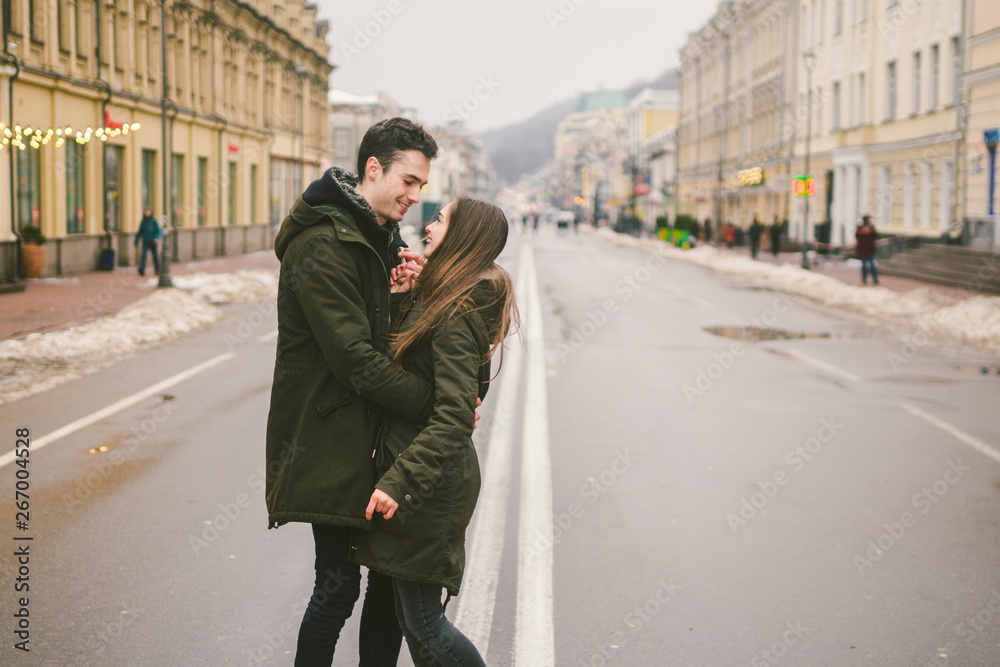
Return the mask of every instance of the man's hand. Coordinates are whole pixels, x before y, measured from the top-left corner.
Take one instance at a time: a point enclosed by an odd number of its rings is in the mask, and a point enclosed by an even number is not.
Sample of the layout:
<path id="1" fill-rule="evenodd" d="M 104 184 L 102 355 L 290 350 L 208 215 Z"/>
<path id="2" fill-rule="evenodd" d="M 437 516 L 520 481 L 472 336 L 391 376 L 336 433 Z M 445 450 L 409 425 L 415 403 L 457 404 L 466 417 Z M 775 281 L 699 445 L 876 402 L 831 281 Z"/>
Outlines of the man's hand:
<path id="1" fill-rule="evenodd" d="M 478 423 L 481 418 L 478 408 L 475 412 L 474 431 L 478 427 Z M 476 404 L 477 408 L 482 405 L 482 401 L 478 396 Z"/>
<path id="2" fill-rule="evenodd" d="M 365 515 L 367 520 L 371 520 L 374 512 L 378 512 L 382 513 L 385 519 L 390 519 L 393 515 L 398 507 L 398 503 L 390 496 L 379 489 L 375 489 L 372 494 L 370 501 L 366 509 Z"/>
<path id="3" fill-rule="evenodd" d="M 423 267 L 423 258 L 417 253 L 411 250 L 405 248 L 400 250 L 399 255 L 402 262 L 390 271 L 390 289 L 391 293 L 405 292 L 409 291 L 413 286 Z"/>

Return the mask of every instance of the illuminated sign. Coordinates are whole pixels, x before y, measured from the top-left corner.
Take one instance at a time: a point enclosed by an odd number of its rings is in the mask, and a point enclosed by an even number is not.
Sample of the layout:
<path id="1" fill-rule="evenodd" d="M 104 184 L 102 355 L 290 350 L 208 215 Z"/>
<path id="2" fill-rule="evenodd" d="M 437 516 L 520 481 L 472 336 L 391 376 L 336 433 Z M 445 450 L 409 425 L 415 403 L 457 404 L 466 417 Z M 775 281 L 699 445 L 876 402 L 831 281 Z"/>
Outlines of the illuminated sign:
<path id="1" fill-rule="evenodd" d="M 809 175 L 800 175 L 795 177 L 793 184 L 793 191 L 796 196 L 815 196 L 815 182 L 813 176 Z"/>
<path id="2" fill-rule="evenodd" d="M 739 171 L 737 175 L 738 182 L 740 186 L 752 186 L 761 185 L 763 182 L 763 170 L 759 167 L 756 167 Z"/>

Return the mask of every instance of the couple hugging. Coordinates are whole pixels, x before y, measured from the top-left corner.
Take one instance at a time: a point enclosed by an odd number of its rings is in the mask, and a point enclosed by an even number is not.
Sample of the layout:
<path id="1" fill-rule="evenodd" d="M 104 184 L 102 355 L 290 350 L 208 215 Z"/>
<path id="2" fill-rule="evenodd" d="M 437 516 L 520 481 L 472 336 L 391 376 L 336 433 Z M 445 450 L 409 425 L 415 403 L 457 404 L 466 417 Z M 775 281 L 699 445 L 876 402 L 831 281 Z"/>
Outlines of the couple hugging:
<path id="1" fill-rule="evenodd" d="M 507 240 L 508 226 L 502 210 L 493 203 L 462 197 L 450 203 L 427 225 L 424 257 L 405 247 L 397 228 L 410 205 L 417 203 L 439 147 L 423 128 L 404 118 L 391 118 L 369 128 L 358 150 L 357 176 L 335 167 L 311 184 L 291 208 L 274 241 L 280 263 L 277 351 L 266 437 L 268 527 L 294 522 L 310 522 L 315 542 L 315 585 L 298 633 L 295 666 L 330 665 L 341 629 L 360 595 L 361 565 L 369 569 L 360 627 L 360 665 L 396 665 L 403 635 L 415 665 L 485 665 L 475 646 L 445 618 L 442 588 L 450 597 L 458 593 L 464 571 L 464 537 L 480 492 L 479 464 L 471 436 L 477 419 L 476 407 L 488 391 L 492 352 L 503 350 L 503 340 L 519 321 L 510 274 L 495 263 Z"/>

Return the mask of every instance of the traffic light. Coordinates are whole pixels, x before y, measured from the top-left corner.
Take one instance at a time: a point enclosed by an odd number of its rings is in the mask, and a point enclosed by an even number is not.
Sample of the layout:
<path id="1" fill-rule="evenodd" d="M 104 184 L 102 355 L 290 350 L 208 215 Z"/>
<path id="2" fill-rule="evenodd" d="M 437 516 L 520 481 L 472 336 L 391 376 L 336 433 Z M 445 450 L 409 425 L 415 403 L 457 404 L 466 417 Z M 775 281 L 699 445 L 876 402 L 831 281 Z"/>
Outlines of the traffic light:
<path id="1" fill-rule="evenodd" d="M 815 196 L 815 181 L 812 175 L 798 175 L 793 182 L 793 191 L 795 195 L 800 197 L 807 196 Z"/>

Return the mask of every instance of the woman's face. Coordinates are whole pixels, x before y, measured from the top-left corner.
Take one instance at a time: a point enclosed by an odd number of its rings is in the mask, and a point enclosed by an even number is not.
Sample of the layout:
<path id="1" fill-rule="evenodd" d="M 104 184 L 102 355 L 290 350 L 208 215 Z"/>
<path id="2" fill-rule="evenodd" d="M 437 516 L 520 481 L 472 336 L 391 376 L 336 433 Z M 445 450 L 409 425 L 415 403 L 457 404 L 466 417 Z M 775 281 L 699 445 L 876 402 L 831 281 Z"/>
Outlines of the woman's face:
<path id="1" fill-rule="evenodd" d="M 451 202 L 439 212 L 437 218 L 426 226 L 427 240 L 424 253 L 426 257 L 430 257 L 435 249 L 439 246 L 446 234 L 450 217 L 456 203 Z"/>

